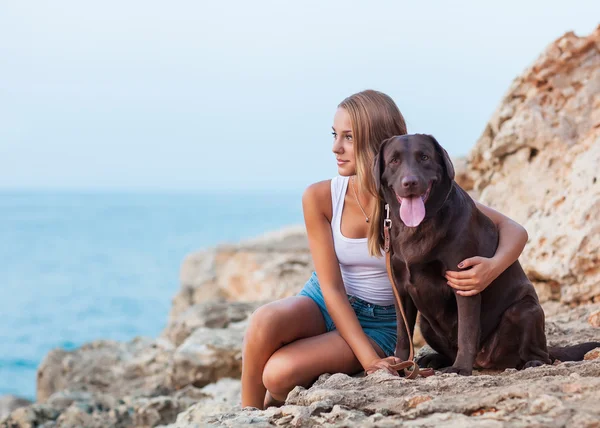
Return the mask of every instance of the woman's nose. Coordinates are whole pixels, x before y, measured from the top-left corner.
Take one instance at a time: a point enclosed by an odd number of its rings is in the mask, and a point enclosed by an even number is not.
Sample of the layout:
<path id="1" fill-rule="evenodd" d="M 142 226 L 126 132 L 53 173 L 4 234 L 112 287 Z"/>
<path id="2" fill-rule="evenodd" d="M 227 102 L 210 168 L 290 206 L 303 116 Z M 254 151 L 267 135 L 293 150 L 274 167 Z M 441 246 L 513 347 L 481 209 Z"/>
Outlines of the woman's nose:
<path id="1" fill-rule="evenodd" d="M 343 146 L 340 141 L 339 139 L 335 139 L 333 144 L 332 151 L 335 153 L 342 153 L 343 151 Z"/>

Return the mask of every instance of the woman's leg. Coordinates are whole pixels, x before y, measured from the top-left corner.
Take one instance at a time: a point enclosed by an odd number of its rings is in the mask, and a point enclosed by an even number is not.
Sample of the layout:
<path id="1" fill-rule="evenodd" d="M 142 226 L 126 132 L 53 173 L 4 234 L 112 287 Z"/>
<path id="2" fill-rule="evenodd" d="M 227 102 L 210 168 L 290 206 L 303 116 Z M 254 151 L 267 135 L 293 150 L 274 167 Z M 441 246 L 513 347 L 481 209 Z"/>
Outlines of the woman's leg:
<path id="1" fill-rule="evenodd" d="M 263 382 L 273 399 L 282 401 L 286 399 L 288 393 L 297 385 L 307 387 L 311 384 L 323 373 L 340 373 L 353 374 L 362 370 L 362 366 L 347 343 L 340 335 L 338 330 L 319 335 L 297 340 L 278 349 L 268 360 L 264 369 Z M 370 338 L 372 345 L 382 359 L 385 355 L 378 345 Z"/>
<path id="2" fill-rule="evenodd" d="M 298 339 L 319 335 L 326 332 L 325 322 L 318 306 L 312 299 L 306 296 L 294 296 L 269 303 L 257 309 L 252 315 L 244 338 L 242 368 L 242 407 L 252 406 L 262 409 L 264 404 L 266 389 L 263 383 L 263 372 L 265 365 L 274 352 L 283 346 Z"/>

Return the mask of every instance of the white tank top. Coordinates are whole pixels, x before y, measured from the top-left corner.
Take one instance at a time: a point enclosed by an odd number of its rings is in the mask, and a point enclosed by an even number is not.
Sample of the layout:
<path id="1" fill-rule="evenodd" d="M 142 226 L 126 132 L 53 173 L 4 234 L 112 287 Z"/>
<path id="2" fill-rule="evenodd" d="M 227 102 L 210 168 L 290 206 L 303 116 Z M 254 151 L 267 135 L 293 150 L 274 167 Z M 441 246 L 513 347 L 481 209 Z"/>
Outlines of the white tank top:
<path id="1" fill-rule="evenodd" d="M 368 255 L 368 238 L 360 238 L 354 239 L 343 236 L 341 230 L 341 220 L 346 192 L 348 187 L 349 177 L 337 176 L 331 180 L 332 210 L 332 218 L 331 223 L 334 247 L 339 263 L 342 277 L 347 294 L 352 295 L 371 303 L 379 305 L 394 305 L 394 295 L 387 273 L 385 257 L 378 258 Z"/>

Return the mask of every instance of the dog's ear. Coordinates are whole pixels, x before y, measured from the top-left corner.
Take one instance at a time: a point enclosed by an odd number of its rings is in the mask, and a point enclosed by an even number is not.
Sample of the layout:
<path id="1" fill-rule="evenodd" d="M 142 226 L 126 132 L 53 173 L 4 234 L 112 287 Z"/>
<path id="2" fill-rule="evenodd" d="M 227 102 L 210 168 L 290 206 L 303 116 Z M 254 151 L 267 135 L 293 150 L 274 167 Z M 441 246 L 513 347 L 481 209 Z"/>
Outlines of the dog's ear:
<path id="1" fill-rule="evenodd" d="M 448 177 L 452 182 L 455 177 L 455 171 L 451 160 L 447 152 L 438 142 L 433 136 L 429 135 L 428 136 L 434 144 L 436 150 L 440 156 L 443 160 L 444 166 Z"/>
<path id="2" fill-rule="evenodd" d="M 373 163 L 373 174 L 376 190 L 379 195 L 381 186 L 381 177 L 383 173 L 384 162 L 383 158 L 383 154 L 386 146 L 388 142 L 394 138 L 394 136 L 383 141 L 380 145 L 379 152 L 375 155 Z"/>

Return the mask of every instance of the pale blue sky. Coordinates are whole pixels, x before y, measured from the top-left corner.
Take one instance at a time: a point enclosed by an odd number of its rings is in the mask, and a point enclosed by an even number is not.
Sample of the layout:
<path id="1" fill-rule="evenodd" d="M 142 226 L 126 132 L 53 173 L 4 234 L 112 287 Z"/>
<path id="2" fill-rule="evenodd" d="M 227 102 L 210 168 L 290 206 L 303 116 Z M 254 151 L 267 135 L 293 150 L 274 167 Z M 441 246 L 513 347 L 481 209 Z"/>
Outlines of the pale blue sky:
<path id="1" fill-rule="evenodd" d="M 495 2 L 471 1 L 245 1 L 1 1 L 0 5 L 0 188 L 208 189 L 300 189 L 310 183 L 337 174 L 331 147 L 330 127 L 336 106 L 347 95 L 369 87 L 391 94 L 406 117 L 410 132 L 433 133 L 453 156 L 468 153 L 511 81 L 553 41 L 569 29 L 586 36 L 600 23 L 600 1 L 547 1 L 528 0 Z"/>

